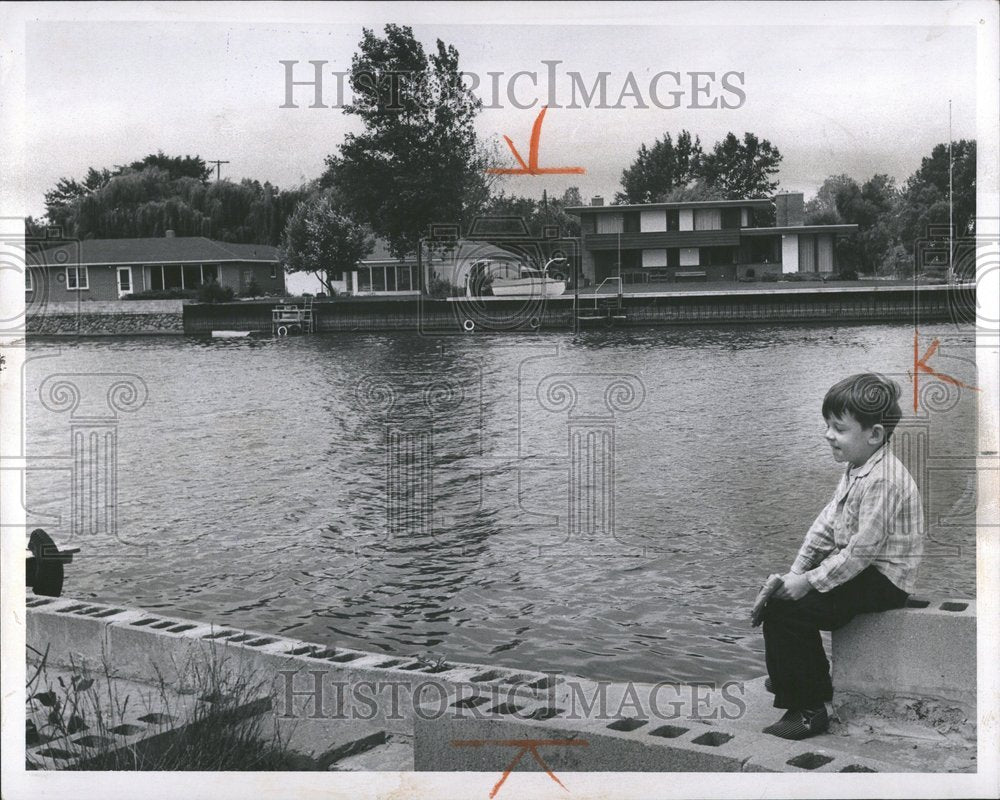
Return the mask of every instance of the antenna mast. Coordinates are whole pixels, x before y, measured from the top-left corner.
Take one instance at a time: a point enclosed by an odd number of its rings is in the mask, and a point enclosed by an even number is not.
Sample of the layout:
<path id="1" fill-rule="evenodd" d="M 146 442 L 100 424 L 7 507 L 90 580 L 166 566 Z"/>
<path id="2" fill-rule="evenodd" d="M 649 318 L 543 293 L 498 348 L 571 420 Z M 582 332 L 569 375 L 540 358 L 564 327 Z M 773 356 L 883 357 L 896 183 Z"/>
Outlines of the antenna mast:
<path id="1" fill-rule="evenodd" d="M 954 230 L 953 225 L 953 178 L 952 137 L 952 102 L 949 98 L 949 141 L 948 145 L 949 159 L 949 251 L 948 274 L 948 285 L 954 284 L 953 247 Z"/>

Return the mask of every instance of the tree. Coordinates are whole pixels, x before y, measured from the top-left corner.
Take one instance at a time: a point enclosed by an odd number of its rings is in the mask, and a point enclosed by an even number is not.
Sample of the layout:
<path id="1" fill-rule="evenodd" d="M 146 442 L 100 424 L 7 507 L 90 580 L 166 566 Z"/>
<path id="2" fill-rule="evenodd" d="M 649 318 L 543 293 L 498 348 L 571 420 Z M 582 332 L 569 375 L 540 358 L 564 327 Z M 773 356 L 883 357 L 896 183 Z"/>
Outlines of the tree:
<path id="1" fill-rule="evenodd" d="M 921 166 L 907 181 L 904 186 L 898 233 L 901 243 L 912 253 L 915 242 L 928 237 L 932 227 L 946 230 L 949 220 L 949 156 L 947 144 L 941 143 L 934 147 L 930 156 L 922 159 Z M 961 140 L 952 143 L 953 200 L 954 237 L 975 236 L 976 194 L 976 140 Z M 947 239 L 946 232 L 934 238 Z"/>
<path id="2" fill-rule="evenodd" d="M 97 170 L 91 166 L 82 182 L 69 178 L 60 178 L 53 189 L 45 193 L 46 217 L 51 225 L 63 228 L 65 233 L 71 234 L 76 204 L 84 197 L 106 185 L 114 173 L 107 169 Z"/>
<path id="3" fill-rule="evenodd" d="M 678 187 L 672 190 L 660 199 L 663 202 L 689 202 L 726 199 L 718 188 L 708 186 L 704 182 L 699 180 L 688 186 Z"/>
<path id="4" fill-rule="evenodd" d="M 204 163 L 197 157 L 170 157 L 160 153 L 115 171 L 90 169 L 84 182 L 64 178 L 46 195 L 47 215 L 50 224 L 60 225 L 66 235 L 82 238 L 115 238 L 161 236 L 170 229 L 180 236 L 205 236 L 224 241 L 275 245 L 279 242 L 286 220 L 298 202 L 309 194 L 305 188 L 282 191 L 269 183 L 246 179 L 238 183 L 227 180 L 206 183 Z"/>
<path id="5" fill-rule="evenodd" d="M 279 251 L 286 272 L 310 272 L 319 279 L 329 295 L 335 294 L 331 284 L 345 270 L 350 270 L 373 249 L 374 241 L 365 227 L 353 221 L 340 210 L 332 192 L 328 191 L 314 195 L 298 204 L 287 223 Z"/>
<path id="6" fill-rule="evenodd" d="M 845 222 L 838 211 L 837 202 L 837 196 L 846 191 L 860 191 L 855 180 L 849 176 L 843 174 L 835 176 L 829 176 L 824 182 L 818 191 L 816 197 L 805 203 L 805 224 L 837 224 Z"/>
<path id="7" fill-rule="evenodd" d="M 567 212 L 566 208 L 584 205 L 578 187 L 568 187 L 559 198 L 536 199 L 520 196 L 501 193 L 492 197 L 483 209 L 483 215 L 491 217 L 511 217 L 523 219 L 531 236 L 543 239 L 545 227 L 559 227 L 560 237 L 578 237 L 580 233 L 580 222 L 578 217 Z M 502 240 L 498 238 L 496 242 L 502 245 Z"/>
<path id="8" fill-rule="evenodd" d="M 354 100 L 343 109 L 363 122 L 364 132 L 346 136 L 338 155 L 329 155 L 321 182 L 324 187 L 336 186 L 354 218 L 366 223 L 387 241 L 390 251 L 399 258 L 415 251 L 433 223 L 466 224 L 483 198 L 485 155 L 478 143 L 473 124 L 482 104 L 462 83 L 458 50 L 438 40 L 436 50 L 428 56 L 409 27 L 388 24 L 383 39 L 367 28 L 353 58 L 350 79 Z"/>
<path id="9" fill-rule="evenodd" d="M 716 142 L 711 152 L 703 155 L 699 160 L 696 177 L 704 181 L 707 186 L 720 192 L 726 199 L 743 199 L 772 197 L 780 182 L 772 178 L 778 171 L 782 156 L 778 149 L 765 139 L 761 140 L 753 133 L 745 132 L 742 142 L 731 132 L 720 142 Z"/>
<path id="10" fill-rule="evenodd" d="M 673 190 L 686 187 L 696 177 L 698 162 L 702 155 L 700 140 L 696 136 L 692 142 L 691 134 L 686 130 L 682 130 L 675 145 L 669 132 L 661 139 L 657 139 L 651 148 L 641 145 L 636 158 L 630 166 L 623 171 L 621 181 L 623 191 L 616 193 L 615 203 L 643 203 L 660 202 Z"/>
<path id="11" fill-rule="evenodd" d="M 806 224 L 858 224 L 859 230 L 837 240 L 838 260 L 845 266 L 866 274 L 898 271 L 900 260 L 896 247 L 896 218 L 901 197 L 893 179 L 886 174 L 875 174 L 861 185 L 848 175 L 828 176 L 814 199 L 806 205 Z"/>
<path id="12" fill-rule="evenodd" d="M 126 167 L 117 167 L 119 173 L 129 170 L 134 171 L 141 171 L 147 167 L 153 166 L 165 171 L 172 181 L 184 177 L 191 177 L 205 184 L 211 177 L 212 171 L 199 156 L 167 156 L 161 151 L 155 154 L 150 154 Z"/>

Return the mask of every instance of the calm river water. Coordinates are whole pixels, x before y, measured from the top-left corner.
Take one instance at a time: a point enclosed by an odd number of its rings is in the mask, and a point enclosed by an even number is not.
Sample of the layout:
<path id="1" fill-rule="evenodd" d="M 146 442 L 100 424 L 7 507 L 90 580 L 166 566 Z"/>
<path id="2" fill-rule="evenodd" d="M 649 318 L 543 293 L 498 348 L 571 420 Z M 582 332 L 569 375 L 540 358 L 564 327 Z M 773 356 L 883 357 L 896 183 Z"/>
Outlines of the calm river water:
<path id="1" fill-rule="evenodd" d="M 593 678 L 688 681 L 752 677 L 763 673 L 763 639 L 748 623 L 748 606 L 766 574 L 787 568 L 807 527 L 831 494 L 841 473 L 822 438 L 821 400 L 830 383 L 854 371 L 877 370 L 897 377 L 912 412 L 913 328 L 897 324 L 852 327 L 695 328 L 425 338 L 411 333 L 316 336 L 268 341 L 155 338 L 30 341 L 27 377 L 27 443 L 30 455 L 55 457 L 28 474 L 29 523 L 85 550 L 69 570 L 65 593 L 348 647 L 581 674 Z M 932 391 L 927 424 L 931 468 L 925 488 L 933 538 L 921 573 L 920 592 L 974 595 L 974 475 L 966 468 L 976 440 L 975 402 L 970 393 Z M 111 374 L 138 375 L 149 396 L 141 409 L 118 415 L 117 536 L 102 531 L 73 536 L 70 521 L 70 426 L 103 402 Z M 934 367 L 974 385 L 973 336 L 941 324 L 921 329 L 922 344 L 942 338 Z M 43 381 L 58 372 L 83 388 L 76 419 L 40 395 Z M 579 439 L 596 449 L 573 462 L 570 444 Z M 579 505 L 588 492 L 614 505 Z"/>

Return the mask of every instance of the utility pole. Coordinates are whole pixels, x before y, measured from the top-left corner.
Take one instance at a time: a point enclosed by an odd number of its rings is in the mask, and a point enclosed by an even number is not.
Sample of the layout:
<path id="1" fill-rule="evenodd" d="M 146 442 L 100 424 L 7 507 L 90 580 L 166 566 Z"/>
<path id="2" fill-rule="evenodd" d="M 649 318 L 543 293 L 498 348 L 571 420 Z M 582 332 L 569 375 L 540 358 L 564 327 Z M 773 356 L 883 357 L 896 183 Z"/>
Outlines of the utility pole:
<path id="1" fill-rule="evenodd" d="M 952 102 L 949 98 L 949 141 L 948 145 L 949 159 L 949 251 L 948 274 L 948 285 L 954 284 L 953 251 L 953 240 L 954 236 L 953 225 L 953 178 L 952 137 Z"/>
<path id="2" fill-rule="evenodd" d="M 217 181 L 221 179 L 221 165 L 231 163 L 227 160 L 208 160 L 207 163 L 216 165 L 217 173 Z"/>

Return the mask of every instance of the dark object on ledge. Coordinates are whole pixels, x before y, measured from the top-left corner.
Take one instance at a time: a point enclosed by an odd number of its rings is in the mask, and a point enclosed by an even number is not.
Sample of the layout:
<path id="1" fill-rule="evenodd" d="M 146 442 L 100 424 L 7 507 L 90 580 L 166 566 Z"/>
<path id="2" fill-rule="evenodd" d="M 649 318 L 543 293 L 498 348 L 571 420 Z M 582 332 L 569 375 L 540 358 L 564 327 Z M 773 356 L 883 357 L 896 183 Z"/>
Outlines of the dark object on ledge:
<path id="1" fill-rule="evenodd" d="M 780 574 L 771 574 L 766 581 L 758 594 L 751 611 L 751 623 L 754 628 L 761 624 L 764 609 L 771 594 L 781 586 L 782 582 Z"/>
<path id="2" fill-rule="evenodd" d="M 60 551 L 51 538 L 43 529 L 35 529 L 30 535 L 28 547 L 32 555 L 26 558 L 26 586 L 30 587 L 36 595 L 55 597 L 61 596 L 64 575 L 63 565 L 72 562 L 73 556 L 79 549 Z"/>

